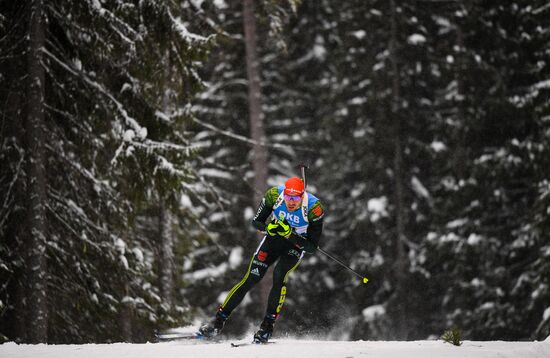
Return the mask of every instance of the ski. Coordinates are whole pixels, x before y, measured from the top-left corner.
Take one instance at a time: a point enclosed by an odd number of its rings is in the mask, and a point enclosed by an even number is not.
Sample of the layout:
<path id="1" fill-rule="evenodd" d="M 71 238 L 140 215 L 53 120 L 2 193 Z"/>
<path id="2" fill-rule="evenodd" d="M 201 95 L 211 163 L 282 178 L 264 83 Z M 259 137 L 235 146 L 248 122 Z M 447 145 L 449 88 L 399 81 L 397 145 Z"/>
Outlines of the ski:
<path id="1" fill-rule="evenodd" d="M 277 343 L 274 341 L 269 341 L 264 343 L 252 342 L 235 343 L 231 343 L 231 347 L 242 347 L 244 346 L 257 345 L 259 346 L 264 345 Z"/>
<path id="2" fill-rule="evenodd" d="M 202 335 L 195 333 L 190 333 L 186 334 L 182 333 L 155 333 L 155 338 L 156 338 L 158 342 L 165 342 L 183 340 L 207 340 L 207 338 Z"/>

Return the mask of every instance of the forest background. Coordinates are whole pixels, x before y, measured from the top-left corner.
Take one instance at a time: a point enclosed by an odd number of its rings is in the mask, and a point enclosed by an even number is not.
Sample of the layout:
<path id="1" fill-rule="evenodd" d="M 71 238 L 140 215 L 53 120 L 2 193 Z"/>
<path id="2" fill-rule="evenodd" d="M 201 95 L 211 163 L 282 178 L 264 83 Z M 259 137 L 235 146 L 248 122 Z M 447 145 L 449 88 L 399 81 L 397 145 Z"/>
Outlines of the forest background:
<path id="1" fill-rule="evenodd" d="M 5 341 L 64 343 L 129 341 L 140 342 L 152 339 L 153 330 L 192 324 L 210 319 L 223 296 L 242 276 L 259 239 L 249 224 L 263 191 L 295 174 L 298 162 L 310 164 L 308 189 L 322 200 L 327 209 L 321 246 L 369 277 L 367 286 L 320 254 L 308 255 L 290 279 L 284 311 L 277 325 L 277 334 L 312 335 L 334 339 L 422 339 L 439 336 L 447 327 L 458 326 L 469 340 L 542 340 L 550 334 L 550 66 L 550 5 L 544 0 L 483 1 L 479 0 L 321 0 L 317 1 L 85 0 L 10 0 L 0 2 L 0 338 Z M 264 310 L 265 283 L 232 315 L 225 332 L 237 336 L 258 325 Z"/>

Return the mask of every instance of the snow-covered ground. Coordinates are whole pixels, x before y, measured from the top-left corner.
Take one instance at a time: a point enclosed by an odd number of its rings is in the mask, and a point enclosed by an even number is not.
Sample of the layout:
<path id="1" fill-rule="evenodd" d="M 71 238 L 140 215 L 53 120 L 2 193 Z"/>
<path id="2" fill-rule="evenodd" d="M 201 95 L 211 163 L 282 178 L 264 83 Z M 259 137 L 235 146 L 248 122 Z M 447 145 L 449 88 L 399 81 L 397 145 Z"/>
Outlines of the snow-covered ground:
<path id="1" fill-rule="evenodd" d="M 381 341 L 330 341 L 278 339 L 275 344 L 263 345 L 252 345 L 234 348 L 229 341 L 210 343 L 197 341 L 138 344 L 119 343 L 115 344 L 59 345 L 19 345 L 12 343 L 0 344 L 0 357 L 5 358 L 167 358 L 236 358 L 248 357 L 269 358 L 326 358 L 438 358 L 550 358 L 550 337 L 543 342 L 514 342 L 492 341 L 488 342 L 466 341 L 459 347 L 439 341 L 415 341 L 403 342 Z"/>

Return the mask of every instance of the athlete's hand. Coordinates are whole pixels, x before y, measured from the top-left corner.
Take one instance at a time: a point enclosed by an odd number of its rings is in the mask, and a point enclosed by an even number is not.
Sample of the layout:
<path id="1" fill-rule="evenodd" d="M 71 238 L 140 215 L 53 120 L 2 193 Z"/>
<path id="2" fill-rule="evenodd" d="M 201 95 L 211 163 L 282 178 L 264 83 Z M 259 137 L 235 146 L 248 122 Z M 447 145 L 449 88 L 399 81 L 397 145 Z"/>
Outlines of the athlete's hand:
<path id="1" fill-rule="evenodd" d="M 289 238 L 292 232 L 292 228 L 289 223 L 285 220 L 274 220 L 267 225 L 266 230 L 268 235 L 273 237 L 278 236 L 287 239 Z"/>
<path id="2" fill-rule="evenodd" d="M 280 236 L 286 239 L 287 239 L 291 236 L 292 230 L 292 229 L 289 223 L 285 220 L 278 222 L 278 228 L 276 229 L 276 233 Z"/>
<path id="3" fill-rule="evenodd" d="M 275 220 L 271 222 L 266 226 L 266 231 L 269 236 L 273 237 L 274 236 L 278 236 L 277 231 L 279 227 L 279 222 L 276 220 Z"/>
<path id="4" fill-rule="evenodd" d="M 307 238 L 295 233 L 292 233 L 288 239 L 292 244 L 299 249 L 303 250 L 310 254 L 315 252 L 317 249 L 317 245 L 307 239 Z"/>

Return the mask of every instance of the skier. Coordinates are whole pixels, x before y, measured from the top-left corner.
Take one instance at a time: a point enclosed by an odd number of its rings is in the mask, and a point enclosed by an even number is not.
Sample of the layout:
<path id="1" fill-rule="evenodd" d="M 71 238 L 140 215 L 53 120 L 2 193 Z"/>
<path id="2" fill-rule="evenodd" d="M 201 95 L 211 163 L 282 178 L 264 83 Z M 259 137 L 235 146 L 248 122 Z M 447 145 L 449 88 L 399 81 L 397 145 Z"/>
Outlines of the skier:
<path id="1" fill-rule="evenodd" d="M 299 264 L 305 252 L 312 253 L 316 251 L 322 231 L 324 208 L 319 199 L 305 190 L 304 182 L 299 177 L 292 177 L 286 181 L 284 185 L 270 188 L 265 194 L 255 216 L 252 221 L 252 225 L 259 231 L 265 234 L 251 260 L 243 279 L 232 288 L 223 303 L 219 308 L 213 320 L 199 328 L 199 334 L 206 338 L 212 338 L 220 333 L 233 310 L 238 306 L 250 289 L 262 279 L 269 266 L 278 261 L 273 273 L 273 284 L 268 297 L 266 314 L 258 330 L 254 336 L 254 343 L 267 343 L 273 332 L 273 326 L 281 311 L 287 292 L 286 283 L 289 275 Z M 268 219 L 272 219 L 267 225 Z"/>

